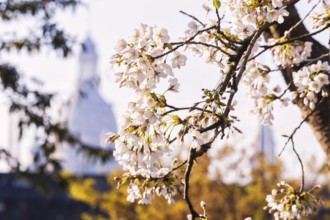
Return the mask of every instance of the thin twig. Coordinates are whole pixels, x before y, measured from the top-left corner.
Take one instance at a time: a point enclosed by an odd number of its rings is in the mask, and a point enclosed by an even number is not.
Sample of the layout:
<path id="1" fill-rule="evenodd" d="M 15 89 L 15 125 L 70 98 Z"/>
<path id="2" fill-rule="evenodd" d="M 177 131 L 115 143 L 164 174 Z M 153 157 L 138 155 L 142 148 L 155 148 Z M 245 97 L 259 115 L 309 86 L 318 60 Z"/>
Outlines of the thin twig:
<path id="1" fill-rule="evenodd" d="M 220 47 L 215 45 L 202 42 L 194 41 L 191 41 L 187 42 L 175 42 L 170 44 L 175 45 L 179 45 L 183 44 L 190 45 L 188 44 L 200 45 L 204 45 L 202 46 L 213 48 L 219 50 L 223 53 L 230 57 L 233 57 L 234 55 L 235 54 L 231 54 L 225 51 Z M 223 45 L 227 46 L 226 44 Z M 233 48 L 232 50 L 234 50 Z"/>
<path id="2" fill-rule="evenodd" d="M 235 54 L 231 54 L 223 50 L 221 47 L 214 45 L 201 42 L 192 41 L 187 44 L 190 44 L 202 45 L 204 46 L 213 48 L 219 50 L 223 53 L 230 57 L 233 57 L 234 55 Z"/>
<path id="3" fill-rule="evenodd" d="M 277 99 L 281 99 L 286 93 L 290 88 L 292 84 L 292 80 L 290 83 L 289 82 L 286 88 L 282 93 L 282 94 L 276 97 Z"/>
<path id="4" fill-rule="evenodd" d="M 221 27 L 221 19 L 219 14 L 219 10 L 217 9 L 215 10 L 218 22 L 217 21 L 218 24 L 218 28 L 217 26 L 218 33 L 220 31 Z"/>
<path id="5" fill-rule="evenodd" d="M 171 110 L 167 111 L 160 115 L 163 116 L 164 116 L 173 112 L 179 111 L 190 110 L 188 111 L 198 110 L 204 112 L 210 113 L 219 118 L 220 118 L 222 117 L 218 114 L 215 114 L 213 111 L 207 110 L 206 109 L 195 106 L 187 107 L 177 107 L 170 105 L 166 104 L 166 108 L 167 107 L 171 108 Z"/>
<path id="6" fill-rule="evenodd" d="M 287 33 L 289 34 L 286 36 L 289 36 L 293 30 L 299 26 L 305 19 L 306 21 L 306 19 L 312 12 L 317 6 L 320 2 L 322 0 L 319 0 L 304 17 L 303 19 L 302 19 L 290 28 Z"/>
<path id="7" fill-rule="evenodd" d="M 287 140 L 283 147 L 278 156 L 280 157 L 282 154 L 287 145 L 293 137 L 295 134 L 301 127 L 309 118 L 316 110 L 318 105 L 322 102 L 323 102 L 323 99 L 321 99 L 317 104 L 313 110 L 303 119 L 300 123 L 293 131 L 290 135 Z"/>
<path id="8" fill-rule="evenodd" d="M 238 47 L 236 44 L 227 40 L 229 42 L 226 42 L 216 34 L 214 34 L 215 38 L 217 39 L 224 45 L 228 48 L 234 51 L 236 51 Z M 219 31 L 218 32 L 219 34 Z"/>
<path id="9" fill-rule="evenodd" d="M 323 59 L 322 58 L 330 56 L 330 50 L 329 53 L 327 53 L 323 54 L 318 57 L 310 59 L 305 60 L 308 62 L 306 65 L 307 66 L 315 62 L 316 61 Z"/>
<path id="10" fill-rule="evenodd" d="M 274 47 L 282 45 L 291 43 L 295 41 L 305 39 L 303 38 L 311 37 L 317 34 L 322 32 L 330 27 L 330 25 L 328 25 L 319 30 L 314 32 L 298 36 L 298 37 L 291 38 L 285 41 L 275 43 L 271 45 L 261 45 L 260 48 L 265 48 L 256 54 L 256 55 L 249 59 L 249 61 L 253 60 L 268 50 Z"/>
<path id="11" fill-rule="evenodd" d="M 211 26 L 211 27 L 204 29 L 203 29 L 199 31 L 194 35 L 187 40 L 183 42 L 177 46 L 170 50 L 166 52 L 155 57 L 152 57 L 153 60 L 155 60 L 163 57 L 177 50 L 178 49 L 191 41 L 197 36 L 202 33 L 216 28 L 216 26 Z M 171 43 L 167 43 L 170 44 L 171 46 Z"/>
<path id="12" fill-rule="evenodd" d="M 220 30 L 222 29 L 218 30 L 218 34 L 222 35 L 227 41 L 234 44 L 238 44 L 242 45 L 246 43 L 243 41 L 236 41 L 227 36 L 223 31 Z"/>
<path id="13" fill-rule="evenodd" d="M 302 193 L 304 189 L 305 181 L 304 167 L 301 159 L 300 156 L 296 150 L 293 138 L 292 137 L 291 142 L 292 148 L 298 159 L 300 164 L 302 173 L 301 180 L 301 184 L 300 193 Z"/>
<path id="14" fill-rule="evenodd" d="M 222 130 L 216 129 L 214 132 L 214 134 L 211 140 L 208 140 L 210 141 L 206 143 L 201 145 L 200 149 L 195 153 L 195 158 L 199 157 L 205 154 L 211 147 L 211 146 L 221 132 L 224 132 L 222 128 Z"/>
<path id="15" fill-rule="evenodd" d="M 267 73 L 275 72 L 282 71 L 286 69 L 286 67 L 284 68 L 280 68 L 267 70 Z"/>
<path id="16" fill-rule="evenodd" d="M 186 160 L 184 161 L 180 164 L 174 168 L 170 169 L 172 170 L 168 172 L 165 176 L 164 176 L 160 178 L 165 178 L 169 176 L 170 174 L 184 166 L 188 161 Z"/>
<path id="17" fill-rule="evenodd" d="M 204 25 L 199 19 L 194 16 L 187 13 L 181 10 L 178 12 L 182 13 L 182 14 L 187 16 L 191 18 L 200 24 L 204 27 L 205 27 L 205 23 Z"/>
<path id="18" fill-rule="evenodd" d="M 305 176 L 303 163 L 295 147 L 295 144 L 293 139 L 295 134 L 301 127 L 303 123 L 307 121 L 310 116 L 316 111 L 317 107 L 324 99 L 322 98 L 317 104 L 313 110 L 306 116 L 294 130 L 288 138 L 286 142 L 279 155 L 280 157 L 288 143 L 291 142 L 291 145 L 294 152 L 297 157 L 298 160 L 300 164 L 302 173 L 301 180 L 301 187 L 299 192 L 302 193 L 304 189 L 305 181 Z"/>

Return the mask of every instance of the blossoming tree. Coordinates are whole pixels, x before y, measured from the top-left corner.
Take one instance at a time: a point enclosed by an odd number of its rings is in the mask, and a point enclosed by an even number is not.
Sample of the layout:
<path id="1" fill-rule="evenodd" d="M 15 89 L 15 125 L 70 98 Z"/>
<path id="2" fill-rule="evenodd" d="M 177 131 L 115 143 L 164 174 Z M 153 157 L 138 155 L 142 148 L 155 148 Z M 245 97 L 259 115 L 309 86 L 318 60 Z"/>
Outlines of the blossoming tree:
<path id="1" fill-rule="evenodd" d="M 301 186 L 299 190 L 282 181 L 266 198 L 267 204 L 266 209 L 274 215 L 275 219 L 298 219 L 316 211 L 320 203 L 313 193 L 317 186 L 306 191 L 304 185 L 304 169 L 300 156 L 295 150 L 294 135 L 303 122 L 309 122 L 325 152 L 329 154 L 330 140 L 330 121 L 329 76 L 329 50 L 313 39 L 313 36 L 328 29 L 330 25 L 330 4 L 326 1 L 303 1 L 312 8 L 307 15 L 301 19 L 294 6 L 300 0 L 214 0 L 212 4 L 203 6 L 209 14 L 208 20 L 202 21 L 192 15 L 184 13 L 192 19 L 182 38 L 175 42 L 171 42 L 167 29 L 141 24 L 128 39 L 119 40 L 110 59 L 117 82 L 122 87 L 127 87 L 133 90 L 137 96 L 129 105 L 123 116 L 118 134 L 110 133 L 106 142 L 115 143 L 114 156 L 126 172 L 118 181 L 119 185 L 129 184 L 127 200 L 133 202 L 137 200 L 141 204 L 151 204 L 154 196 L 164 196 L 170 204 L 174 202 L 173 197 L 180 189 L 190 212 L 188 219 L 207 219 L 206 213 L 197 213 L 189 195 L 190 175 L 196 159 L 205 155 L 216 139 L 225 139 L 230 132 L 240 131 L 234 125 L 238 119 L 233 115 L 237 91 L 244 86 L 253 104 L 252 113 L 260 117 L 261 123 L 271 125 L 274 118 L 272 114 L 274 103 L 278 102 L 285 106 L 291 101 L 299 106 L 304 117 L 300 125 L 288 136 L 286 145 L 290 143 L 300 162 L 302 173 Z M 222 77 L 216 88 L 204 88 L 202 97 L 190 106 L 174 106 L 166 99 L 169 93 L 179 92 L 180 85 L 174 71 L 185 66 L 188 52 L 201 58 L 206 62 L 217 66 Z M 174 149 L 178 149 L 189 141 L 189 153 L 182 162 L 173 157 Z M 270 51 L 278 68 L 272 70 L 269 63 L 260 61 L 259 57 L 266 51 Z M 287 87 L 273 85 L 272 75 L 282 73 Z M 303 23 L 307 19 L 313 19 L 313 32 L 308 32 Z M 168 85 L 165 91 L 159 91 L 158 85 L 161 79 L 167 79 Z M 202 201 L 201 206 L 205 211 L 206 204 Z M 184 170 L 183 174 L 178 171 Z"/>

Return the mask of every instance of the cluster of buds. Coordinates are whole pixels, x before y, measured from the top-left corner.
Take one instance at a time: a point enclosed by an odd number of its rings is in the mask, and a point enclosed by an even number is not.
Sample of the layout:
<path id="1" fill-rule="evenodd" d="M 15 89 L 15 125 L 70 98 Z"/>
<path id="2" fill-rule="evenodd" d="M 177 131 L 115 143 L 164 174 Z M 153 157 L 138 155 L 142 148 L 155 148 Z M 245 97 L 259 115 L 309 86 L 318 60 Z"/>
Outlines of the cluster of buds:
<path id="1" fill-rule="evenodd" d="M 283 181 L 277 184 L 277 188 L 272 190 L 272 193 L 266 197 L 267 205 L 264 209 L 269 210 L 269 214 L 270 213 L 274 215 L 275 220 L 279 220 L 281 219 L 285 220 L 300 219 L 304 216 L 307 216 L 316 212 L 321 203 L 319 199 L 313 194 L 313 191 L 320 188 L 320 186 L 313 187 L 310 191 L 306 192 L 296 192 L 292 186 Z"/>

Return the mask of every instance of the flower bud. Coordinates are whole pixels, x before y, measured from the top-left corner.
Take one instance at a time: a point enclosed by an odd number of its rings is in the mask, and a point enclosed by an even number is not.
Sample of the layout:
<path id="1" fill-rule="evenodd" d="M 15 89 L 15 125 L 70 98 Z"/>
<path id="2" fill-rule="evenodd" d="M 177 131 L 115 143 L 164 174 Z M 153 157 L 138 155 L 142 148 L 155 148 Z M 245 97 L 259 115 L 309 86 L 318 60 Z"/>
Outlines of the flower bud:
<path id="1" fill-rule="evenodd" d="M 206 207 L 206 203 L 203 201 L 201 201 L 200 204 L 201 207 L 204 208 Z"/>

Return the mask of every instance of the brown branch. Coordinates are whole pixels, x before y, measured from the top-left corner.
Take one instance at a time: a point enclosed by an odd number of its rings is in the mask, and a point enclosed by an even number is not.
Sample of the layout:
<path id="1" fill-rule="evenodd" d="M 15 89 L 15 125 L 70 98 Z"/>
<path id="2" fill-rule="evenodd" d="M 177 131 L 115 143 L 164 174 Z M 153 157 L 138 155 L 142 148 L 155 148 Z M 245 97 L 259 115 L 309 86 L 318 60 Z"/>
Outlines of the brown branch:
<path id="1" fill-rule="evenodd" d="M 256 54 L 256 55 L 249 59 L 249 61 L 253 60 L 268 50 L 274 47 L 282 45 L 291 43 L 298 40 L 302 40 L 302 39 L 311 37 L 322 32 L 330 27 L 330 25 L 328 25 L 319 30 L 314 32 L 302 35 L 297 37 L 291 38 L 285 41 L 274 43 L 276 44 L 268 45 L 263 45 L 259 47 L 263 48 L 265 48 Z"/>
<path id="2" fill-rule="evenodd" d="M 218 39 L 220 42 L 221 43 L 230 49 L 234 51 L 236 51 L 238 47 L 236 44 L 227 40 L 229 42 L 226 42 L 221 38 L 217 35 L 215 35 L 216 39 Z M 218 33 L 220 32 L 219 30 Z"/>
<path id="3" fill-rule="evenodd" d="M 191 148 L 189 157 L 188 161 L 188 165 L 185 172 L 184 177 L 184 193 L 183 197 L 187 204 L 189 209 L 192 216 L 192 220 L 194 220 L 199 217 L 201 216 L 196 212 L 190 199 L 189 192 L 189 186 L 190 176 L 194 163 L 196 149 L 192 148 Z"/>
<path id="4" fill-rule="evenodd" d="M 184 161 L 180 164 L 174 168 L 172 168 L 170 172 L 169 172 L 165 175 L 163 177 L 159 177 L 159 179 L 163 179 L 169 176 L 170 174 L 184 166 L 188 161 L 186 160 Z"/>
<path id="5" fill-rule="evenodd" d="M 316 108 L 312 116 L 309 117 L 307 121 L 311 127 L 316 137 L 324 151 L 327 155 L 327 163 L 330 167 L 330 97 L 326 97 L 322 103 Z M 286 30 L 296 24 L 300 20 L 298 12 L 294 6 L 288 9 L 290 15 L 285 20 L 283 24 L 278 25 L 271 30 L 265 32 L 265 36 L 266 40 L 270 38 L 278 38 L 278 36 L 283 36 Z M 310 36 L 304 39 L 313 43 L 311 57 L 310 61 L 315 61 L 319 60 L 323 62 L 328 60 L 325 54 L 329 54 L 329 48 L 324 47 L 324 46 Z M 289 84 L 293 79 L 293 73 L 299 70 L 300 66 L 292 66 L 282 70 L 282 75 L 286 83 Z M 303 99 L 298 97 L 295 102 L 300 109 L 302 113 L 303 117 L 306 117 L 310 113 L 310 109 L 303 104 Z M 309 32 L 303 24 L 302 22 L 295 30 L 292 34 L 294 38 L 297 37 L 308 34 Z M 297 88 L 291 83 L 290 90 L 295 92 Z M 329 85 L 323 88 L 330 94 L 330 87 Z M 302 65 L 306 65 L 304 62 Z"/>
<path id="6" fill-rule="evenodd" d="M 287 145 L 293 137 L 295 134 L 308 119 L 308 118 L 315 112 L 316 108 L 315 106 L 314 110 L 311 111 L 299 124 L 293 131 L 288 138 L 286 142 L 283 147 L 278 156 L 280 157 L 285 149 Z"/>
<path id="7" fill-rule="evenodd" d="M 207 110 L 206 109 L 195 106 L 187 107 L 177 107 L 170 105 L 166 104 L 166 107 L 168 107 L 172 109 L 172 110 L 167 111 L 160 116 L 164 116 L 173 112 L 179 111 L 190 110 L 188 111 L 197 110 L 213 114 L 219 118 L 221 118 L 221 116 L 217 114 L 216 115 L 213 111 Z"/>
<path id="8" fill-rule="evenodd" d="M 306 20 L 306 19 L 315 9 L 321 1 L 322 0 L 319 0 L 309 11 L 304 17 L 302 20 L 301 18 L 299 22 L 298 22 L 288 30 L 287 34 L 288 33 L 287 37 L 288 36 L 289 36 L 291 32 L 295 29 L 305 20 Z"/>
<path id="9" fill-rule="evenodd" d="M 187 16 L 191 18 L 200 24 L 204 27 L 205 27 L 205 23 L 204 25 L 199 19 L 194 16 L 187 13 L 181 10 L 178 12 L 182 13 L 182 14 Z"/>
<path id="10" fill-rule="evenodd" d="M 219 14 L 219 10 L 217 8 L 215 11 L 217 19 L 218 23 L 217 21 L 218 25 L 217 27 L 218 33 L 220 31 L 221 27 L 221 19 Z"/>
<path id="11" fill-rule="evenodd" d="M 202 45 L 204 46 L 213 48 L 219 50 L 223 53 L 227 55 L 229 57 L 233 57 L 234 55 L 235 54 L 231 54 L 223 50 L 221 47 L 214 45 L 201 42 L 192 41 L 187 44 L 190 44 Z"/>
<path id="12" fill-rule="evenodd" d="M 238 85 L 245 70 L 247 64 L 249 60 L 248 57 L 249 57 L 256 42 L 263 32 L 267 29 L 272 25 L 275 23 L 267 23 L 263 25 L 262 25 L 258 31 L 254 34 L 249 44 L 247 51 L 245 55 L 245 59 L 243 60 L 243 64 L 241 65 L 239 73 L 237 75 L 236 85 Z"/>
<path id="13" fill-rule="evenodd" d="M 206 28 L 199 31 L 187 40 L 183 42 L 177 46 L 170 50 L 166 52 L 155 57 L 152 57 L 152 60 L 155 60 L 163 57 L 177 50 L 183 46 L 191 41 L 200 34 L 216 28 L 216 26 L 212 26 L 207 28 Z M 167 43 L 170 45 L 171 45 L 171 43 Z"/>
<path id="14" fill-rule="evenodd" d="M 200 45 L 204 45 L 202 46 L 213 48 L 219 50 L 223 53 L 230 57 L 233 57 L 234 55 L 235 54 L 231 54 L 223 50 L 221 47 L 214 45 L 202 42 L 195 41 L 191 41 L 186 43 L 184 42 L 175 42 L 170 44 L 175 45 L 179 45 L 183 44 L 190 45 L 188 44 Z M 225 46 L 227 46 L 226 43 Z"/>
<path id="15" fill-rule="evenodd" d="M 239 62 L 245 53 L 245 57 L 236 78 L 234 81 L 235 85 L 231 92 L 230 96 L 227 103 L 227 106 L 221 119 L 209 126 L 200 130 L 201 133 L 214 129 L 220 126 L 220 125 L 224 126 L 224 122 L 223 118 L 225 118 L 229 115 L 231 107 L 231 104 L 235 95 L 237 91 L 237 87 L 245 70 L 249 55 L 250 55 L 255 44 L 258 38 L 260 37 L 264 30 L 265 30 L 274 23 L 266 23 L 257 31 L 250 38 L 246 39 L 246 44 L 242 46 L 238 52 L 234 65 L 232 65 L 225 78 L 223 82 L 219 85 L 217 89 L 219 93 L 223 93 L 227 87 L 229 82 L 232 77 L 236 77 L 234 73 L 235 71 Z"/>
<path id="16" fill-rule="evenodd" d="M 300 156 L 296 150 L 294 141 L 292 138 L 291 141 L 292 148 L 299 161 L 301 168 L 302 173 L 301 180 L 301 184 L 300 193 L 302 193 L 304 189 L 305 182 L 305 178 L 304 167 L 301 159 Z"/>
<path id="17" fill-rule="evenodd" d="M 328 53 L 323 54 L 318 57 L 310 59 L 307 59 L 306 62 L 309 62 L 305 65 L 307 66 L 317 61 L 321 60 L 326 57 L 329 57 L 330 56 L 330 52 Z"/>

